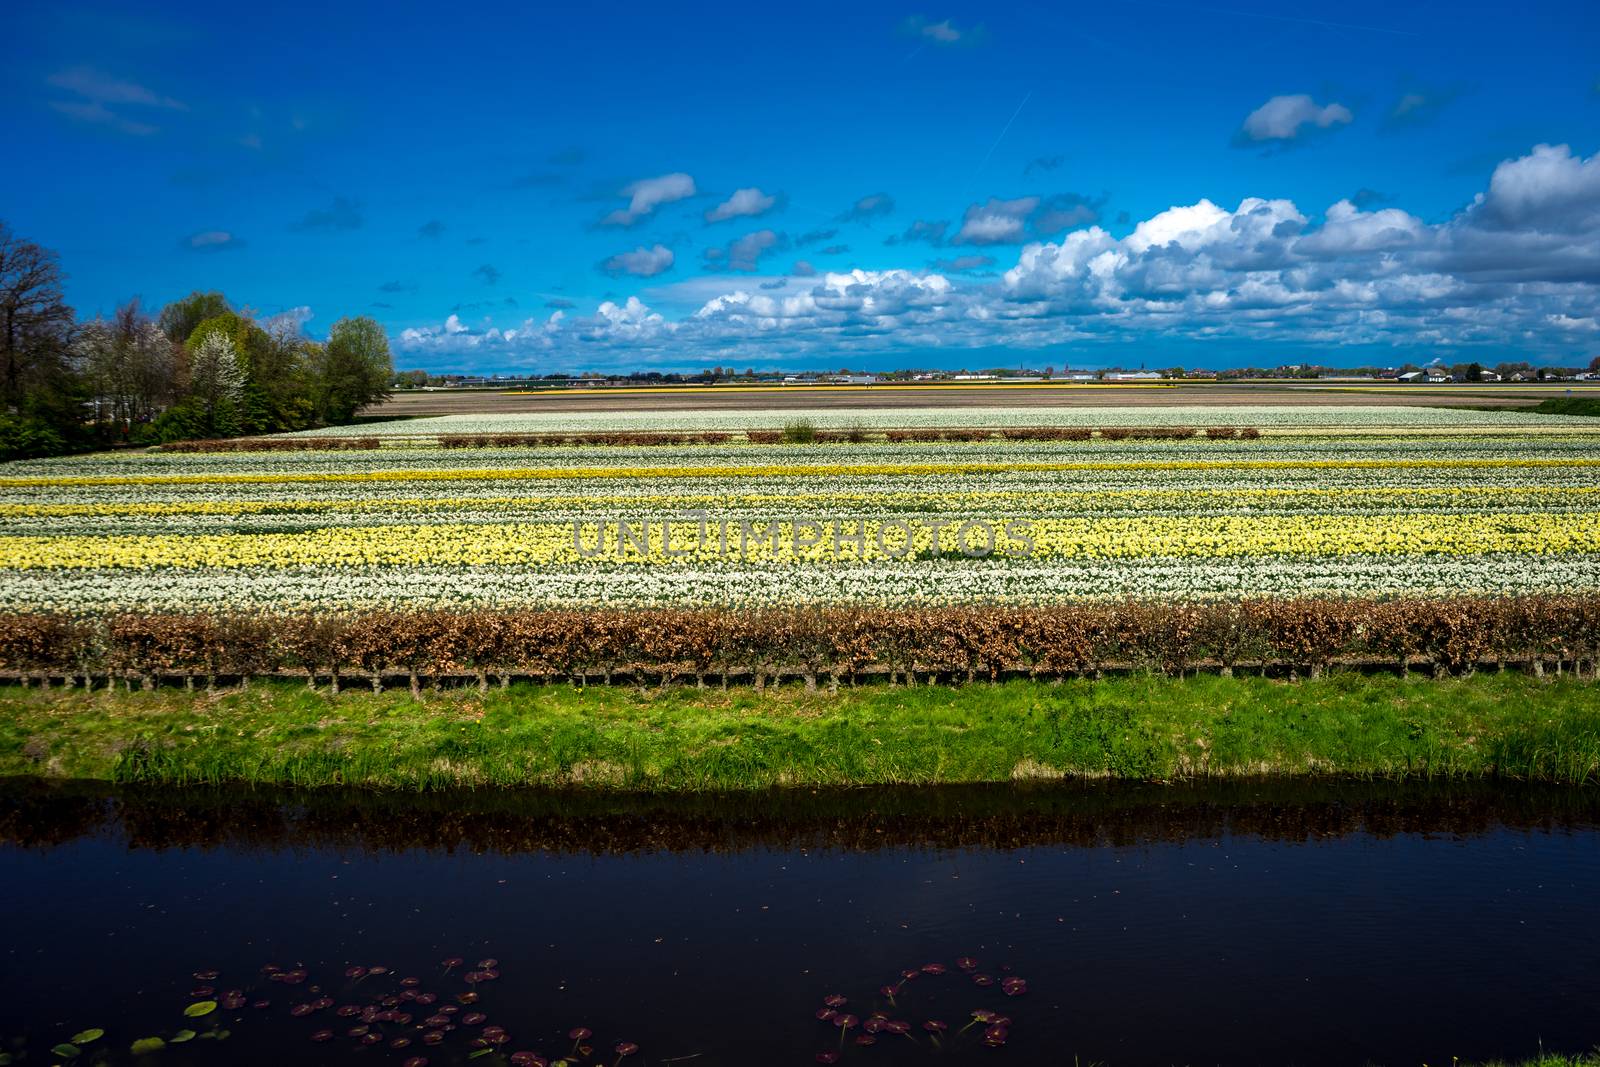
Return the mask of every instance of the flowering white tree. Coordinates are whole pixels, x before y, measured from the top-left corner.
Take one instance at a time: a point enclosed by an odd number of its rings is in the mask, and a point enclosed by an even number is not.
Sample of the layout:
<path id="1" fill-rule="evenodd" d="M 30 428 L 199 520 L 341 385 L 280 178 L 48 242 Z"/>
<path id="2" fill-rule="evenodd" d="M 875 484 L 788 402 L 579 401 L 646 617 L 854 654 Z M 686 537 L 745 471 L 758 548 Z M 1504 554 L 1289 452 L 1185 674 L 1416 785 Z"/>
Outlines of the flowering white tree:
<path id="1" fill-rule="evenodd" d="M 231 338 L 219 331 L 207 334 L 191 353 L 190 386 L 192 396 L 200 403 L 209 419 L 214 421 L 220 408 L 237 404 L 242 397 L 246 380 L 245 373 L 240 364 L 236 347 Z"/>

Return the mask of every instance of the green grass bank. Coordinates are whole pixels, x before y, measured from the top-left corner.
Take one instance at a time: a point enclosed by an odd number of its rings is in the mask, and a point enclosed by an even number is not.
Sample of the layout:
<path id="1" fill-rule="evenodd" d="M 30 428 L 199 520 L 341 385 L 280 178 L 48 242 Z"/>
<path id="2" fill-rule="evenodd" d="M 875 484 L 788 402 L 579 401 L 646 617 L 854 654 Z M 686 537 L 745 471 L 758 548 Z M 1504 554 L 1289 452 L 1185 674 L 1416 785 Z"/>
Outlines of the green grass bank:
<path id="1" fill-rule="evenodd" d="M 1537 414 L 1545 414 L 1587 416 L 1600 416 L 1600 398 L 1588 397 L 1562 397 L 1545 399 L 1538 404 L 1525 410 Z"/>
<path id="2" fill-rule="evenodd" d="M 1600 684 L 1504 672 L 1441 680 L 1347 673 L 1291 683 L 1255 677 L 1128 677 L 1049 684 L 1021 681 L 960 687 L 862 687 L 830 695 L 789 687 L 764 691 L 673 688 L 647 694 L 619 688 L 526 685 L 495 691 L 344 693 L 336 698 L 292 683 L 255 683 L 247 689 L 205 692 L 6 688 L 0 691 L 0 775 L 160 783 L 237 782 L 312 787 L 337 784 L 412 789 L 464 786 L 547 786 L 672 792 L 790 787 L 993 782 L 1071 776 L 1172 779 L 1212 776 L 1307 775 L 1510 779 L 1571 784 L 1600 783 Z"/>

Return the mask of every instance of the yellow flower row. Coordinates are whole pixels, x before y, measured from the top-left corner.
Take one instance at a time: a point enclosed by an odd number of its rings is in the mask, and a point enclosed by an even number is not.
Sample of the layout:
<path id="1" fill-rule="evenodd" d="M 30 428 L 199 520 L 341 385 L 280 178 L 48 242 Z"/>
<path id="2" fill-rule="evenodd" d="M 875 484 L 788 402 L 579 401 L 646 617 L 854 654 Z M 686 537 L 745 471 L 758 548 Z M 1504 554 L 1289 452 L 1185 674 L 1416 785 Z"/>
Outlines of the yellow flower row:
<path id="1" fill-rule="evenodd" d="M 972 517 L 966 525 L 903 521 L 719 524 L 672 523 L 669 544 L 662 543 L 660 522 L 636 523 L 621 537 L 613 523 L 602 533 L 593 522 L 575 533 L 571 523 L 459 524 L 326 528 L 301 533 L 119 536 L 0 536 L 0 567 L 12 569 L 155 568 L 422 565 L 542 566 L 593 561 L 650 565 L 733 559 L 748 562 L 817 562 L 903 558 L 933 550 L 935 536 L 939 553 L 981 554 L 986 540 L 993 555 L 1084 559 L 1146 557 L 1331 556 L 1368 553 L 1395 555 L 1600 552 L 1600 512 L 1582 513 L 1315 515 L 1014 519 Z"/>
<path id="2" fill-rule="evenodd" d="M 1018 512 L 1132 509 L 1148 510 L 1228 507 L 1318 505 L 1340 507 L 1370 502 L 1389 507 L 1461 505 L 1475 508 L 1553 503 L 1600 494 L 1600 486 L 1556 486 L 1522 487 L 1481 485 L 1436 487 L 1120 489 L 878 493 L 848 492 L 689 494 L 401 497 L 362 499 L 299 498 L 282 500 L 200 499 L 173 501 L 104 501 L 64 504 L 0 503 L 0 518 L 145 517 L 333 512 L 378 513 L 430 510 L 659 510 L 864 507 L 896 510 L 962 508 Z"/>
<path id="3" fill-rule="evenodd" d="M 1491 459 L 1422 459 L 1058 462 L 1007 462 L 863 463 L 561 468 L 538 467 L 387 470 L 365 472 L 176 474 L 107 476 L 0 477 L 0 489 L 138 485 L 308 484 L 404 482 L 723 478 L 980 475 L 1012 472 L 1345 470 L 1370 469 L 1461 469 L 1576 467 L 1600 466 L 1600 458 Z"/>

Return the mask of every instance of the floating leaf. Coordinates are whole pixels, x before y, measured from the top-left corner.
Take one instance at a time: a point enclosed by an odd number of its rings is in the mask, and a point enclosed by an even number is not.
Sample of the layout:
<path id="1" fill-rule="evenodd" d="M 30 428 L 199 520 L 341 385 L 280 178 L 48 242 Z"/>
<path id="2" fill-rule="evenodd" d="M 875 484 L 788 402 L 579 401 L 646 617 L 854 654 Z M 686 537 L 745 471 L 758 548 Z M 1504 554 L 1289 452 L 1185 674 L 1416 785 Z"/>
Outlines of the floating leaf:
<path id="1" fill-rule="evenodd" d="M 62 1043 L 55 1046 L 51 1049 L 52 1055 L 65 1059 L 69 1059 L 78 1056 L 81 1051 L 76 1045 L 68 1043 Z"/>
<path id="2" fill-rule="evenodd" d="M 166 1041 L 159 1037 L 146 1037 L 134 1041 L 131 1046 L 131 1052 L 136 1055 L 141 1055 L 159 1051 L 166 1047 Z"/>
<path id="3" fill-rule="evenodd" d="M 100 1028 L 90 1028 L 81 1031 L 73 1035 L 70 1040 L 73 1044 L 82 1045 L 90 1043 L 104 1036 L 105 1031 Z"/>
<path id="4" fill-rule="evenodd" d="M 187 1029 L 183 1029 L 175 1033 L 170 1039 L 170 1043 L 176 1044 L 181 1043 L 185 1043 L 192 1040 L 197 1036 L 195 1031 Z"/>
<path id="5" fill-rule="evenodd" d="M 217 1002 L 213 1000 L 202 1000 L 191 1004 L 184 1009 L 184 1015 L 191 1018 L 199 1018 L 210 1014 L 216 1010 L 218 1006 Z"/>

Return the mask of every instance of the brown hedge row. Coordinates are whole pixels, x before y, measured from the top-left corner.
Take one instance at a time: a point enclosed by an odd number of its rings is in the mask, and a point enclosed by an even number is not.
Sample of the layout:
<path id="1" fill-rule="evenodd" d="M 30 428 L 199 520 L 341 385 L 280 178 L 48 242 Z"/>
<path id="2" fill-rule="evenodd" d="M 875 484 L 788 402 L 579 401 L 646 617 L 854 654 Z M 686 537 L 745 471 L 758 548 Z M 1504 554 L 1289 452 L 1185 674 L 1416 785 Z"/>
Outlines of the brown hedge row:
<path id="1" fill-rule="evenodd" d="M 1336 661 L 1429 666 L 1436 672 L 1462 672 L 1491 661 L 1594 668 L 1600 656 L 1600 596 L 1553 595 L 1506 598 L 1358 600 L 1268 599 L 1218 603 L 1127 603 L 1038 607 L 973 606 L 889 609 L 851 606 L 754 610 L 683 609 L 366 612 L 352 615 L 131 614 L 89 619 L 27 614 L 0 615 L 0 670 L 28 677 L 143 680 L 294 675 L 368 678 L 376 687 L 384 674 L 407 673 L 414 688 L 425 677 L 475 675 L 482 686 L 491 674 L 611 680 L 617 674 L 704 679 L 709 675 L 806 679 L 887 672 L 891 680 L 928 675 L 970 680 L 1021 672 L 1036 676 L 1082 675 L 1123 668 L 1180 674 L 1197 668 L 1320 672 Z"/>
<path id="2" fill-rule="evenodd" d="M 375 450 L 383 446 L 379 437 L 316 437 L 294 438 L 285 437 L 257 438 L 234 438 L 181 441 L 167 443 L 159 446 L 159 451 L 183 453 L 332 451 L 343 450 Z"/>
<path id="3" fill-rule="evenodd" d="M 1096 430 L 1080 427 L 1019 427 L 996 430 L 974 429 L 927 429 L 886 431 L 886 438 L 893 442 L 975 441 L 992 439 L 1047 441 L 1087 441 L 1097 432 L 1103 440 L 1187 440 L 1197 437 L 1195 428 L 1174 426 L 1170 427 L 1104 427 Z M 1216 427 L 1207 430 L 1205 436 L 1209 440 L 1260 439 L 1260 430 L 1253 428 Z"/>
<path id="4" fill-rule="evenodd" d="M 730 440 L 733 434 L 722 432 L 603 431 L 582 433 L 554 433 L 455 434 L 438 436 L 438 444 L 445 448 L 548 447 L 572 446 L 721 444 Z"/>

